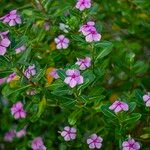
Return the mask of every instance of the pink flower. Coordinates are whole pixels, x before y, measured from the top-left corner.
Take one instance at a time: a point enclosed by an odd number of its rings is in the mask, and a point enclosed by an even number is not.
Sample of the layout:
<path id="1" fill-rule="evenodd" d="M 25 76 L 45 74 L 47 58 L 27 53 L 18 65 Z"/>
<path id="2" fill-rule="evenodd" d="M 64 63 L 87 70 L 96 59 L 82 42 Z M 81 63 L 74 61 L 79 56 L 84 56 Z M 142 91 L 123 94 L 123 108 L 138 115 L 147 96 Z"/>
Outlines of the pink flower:
<path id="1" fill-rule="evenodd" d="M 11 82 L 17 75 L 15 74 L 17 73 L 13 73 L 9 75 L 7 79 L 7 83 Z"/>
<path id="2" fill-rule="evenodd" d="M 56 79 L 60 78 L 57 72 L 57 69 L 53 69 L 51 73 L 50 71 L 50 75 L 54 78 Z"/>
<path id="3" fill-rule="evenodd" d="M 68 37 L 67 39 L 64 35 L 59 35 L 56 39 L 55 37 L 55 42 L 57 45 L 57 49 L 64 49 L 68 48 L 69 41 Z"/>
<path id="4" fill-rule="evenodd" d="M 147 107 L 150 107 L 150 93 L 149 93 L 143 96 L 144 103 L 145 102 Z"/>
<path id="5" fill-rule="evenodd" d="M 13 105 L 11 109 L 11 112 L 15 119 L 24 118 L 26 117 L 26 112 L 24 111 L 22 102 L 18 101 L 20 102 L 18 102 L 14 104 Z"/>
<path id="6" fill-rule="evenodd" d="M 16 132 L 16 136 L 19 138 L 20 138 L 26 135 L 26 129 L 22 129 L 22 130 Z"/>
<path id="7" fill-rule="evenodd" d="M 47 32 L 50 28 L 49 22 L 45 22 L 44 24 L 44 28 Z"/>
<path id="8" fill-rule="evenodd" d="M 95 135 L 97 134 L 92 134 L 88 140 L 87 138 L 87 144 L 89 144 L 89 148 L 92 149 L 96 149 L 94 148 L 99 149 L 101 148 L 103 139 L 99 136 Z"/>
<path id="9" fill-rule="evenodd" d="M 85 24 L 86 25 L 81 26 L 79 32 L 82 32 L 83 36 L 84 35 L 87 42 L 100 41 L 101 37 L 101 34 L 98 33 L 95 27 L 94 28 L 95 23 L 91 21 L 90 21 Z"/>
<path id="10" fill-rule="evenodd" d="M 79 67 L 80 70 L 84 70 L 89 67 L 91 66 L 91 58 L 89 57 L 84 58 L 86 59 L 81 59 L 77 58 L 77 62 L 76 63 Z"/>
<path id="11" fill-rule="evenodd" d="M 80 10 L 81 11 L 82 11 L 87 8 L 90 8 L 91 6 L 91 0 L 78 0 L 76 6 L 76 8 Z"/>
<path id="12" fill-rule="evenodd" d="M 8 46 L 9 48 L 10 43 L 11 43 L 7 36 L 7 35 L 9 31 L 5 31 L 7 32 L 1 32 L 0 35 L 0 55 L 4 55 L 6 52 Z"/>
<path id="13" fill-rule="evenodd" d="M 66 141 L 74 140 L 76 137 L 76 128 L 67 126 L 63 128 L 65 129 L 61 132 L 61 136 L 65 138 L 63 139 Z"/>
<path id="14" fill-rule="evenodd" d="M 5 83 L 6 79 L 7 78 L 0 78 L 0 85 L 4 83 Z"/>
<path id="15" fill-rule="evenodd" d="M 89 31 L 88 33 L 87 31 L 86 40 L 87 42 L 100 41 L 101 37 L 101 35 L 96 31 L 95 27 L 92 27 Z"/>
<path id="16" fill-rule="evenodd" d="M 12 142 L 12 141 L 15 136 L 15 131 L 13 130 L 8 131 L 10 132 L 5 133 L 4 140 L 8 142 Z"/>
<path id="17" fill-rule="evenodd" d="M 32 142 L 32 149 L 35 150 L 46 150 L 46 146 L 45 148 L 43 141 L 41 137 L 39 137 L 35 138 Z"/>
<path id="18" fill-rule="evenodd" d="M 139 150 L 140 148 L 140 144 L 133 139 L 129 139 L 128 141 L 124 141 L 122 144 L 122 150 Z"/>
<path id="19" fill-rule="evenodd" d="M 25 70 L 25 72 L 24 73 L 27 78 L 29 79 L 30 77 L 35 75 L 36 74 L 35 65 L 34 64 L 30 66 Z"/>
<path id="20" fill-rule="evenodd" d="M 115 101 L 109 108 L 110 110 L 114 110 L 114 112 L 117 112 L 115 113 L 122 111 L 122 110 L 127 111 L 129 110 L 129 106 L 125 103 L 120 101 Z"/>
<path id="21" fill-rule="evenodd" d="M 95 24 L 95 22 L 90 21 L 88 22 L 84 25 L 80 27 L 79 32 L 83 32 L 82 33 L 84 36 L 88 34 L 91 28 L 93 28 Z"/>
<path id="22" fill-rule="evenodd" d="M 15 49 L 16 53 L 17 54 L 22 52 L 25 51 L 26 47 L 27 46 L 23 45 Z"/>
<path id="23" fill-rule="evenodd" d="M 83 78 L 80 74 L 80 71 L 75 69 L 68 69 L 66 72 L 67 77 L 65 78 L 64 82 L 70 86 L 71 88 L 75 87 L 75 86 L 83 83 Z"/>
<path id="24" fill-rule="evenodd" d="M 13 10 L 9 12 L 9 13 L 2 17 L 0 19 L 1 21 L 2 19 L 3 23 L 8 23 L 10 27 L 11 26 L 15 26 L 17 24 L 21 24 L 21 20 L 19 15 L 17 14 L 17 10 Z"/>

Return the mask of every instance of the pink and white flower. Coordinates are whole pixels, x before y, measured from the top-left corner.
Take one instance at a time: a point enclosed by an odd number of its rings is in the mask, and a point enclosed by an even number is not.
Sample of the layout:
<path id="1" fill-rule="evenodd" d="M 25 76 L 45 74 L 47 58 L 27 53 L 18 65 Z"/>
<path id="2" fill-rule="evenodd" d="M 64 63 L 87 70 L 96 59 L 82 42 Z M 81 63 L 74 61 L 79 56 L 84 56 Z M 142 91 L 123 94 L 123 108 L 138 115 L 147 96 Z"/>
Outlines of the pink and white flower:
<path id="1" fill-rule="evenodd" d="M 56 79 L 60 78 L 57 72 L 57 69 L 53 69 L 50 73 L 51 76 Z"/>
<path id="2" fill-rule="evenodd" d="M 3 23 L 8 23 L 10 27 L 11 26 L 15 26 L 17 24 L 21 24 L 21 19 L 19 15 L 17 14 L 17 10 L 13 10 L 9 12 L 9 13 L 2 17 L 0 19 L 1 21 L 2 19 Z"/>
<path id="3" fill-rule="evenodd" d="M 93 28 L 95 24 L 95 22 L 91 21 L 88 22 L 80 27 L 79 31 L 80 33 L 81 31 L 84 36 L 88 34 L 91 28 Z"/>
<path id="4" fill-rule="evenodd" d="M 36 74 L 35 65 L 34 64 L 30 66 L 25 70 L 24 75 L 25 73 L 25 75 L 28 79 Z"/>
<path id="5" fill-rule="evenodd" d="M 87 8 L 90 8 L 91 6 L 91 0 L 78 0 L 76 4 L 76 8 L 80 10 L 81 11 L 82 11 Z"/>
<path id="6" fill-rule="evenodd" d="M 1 32 L 0 35 L 0 55 L 4 55 L 6 52 L 7 51 L 7 47 L 9 47 L 10 43 L 11 43 L 7 35 L 9 32 L 10 31 L 5 31 L 7 32 Z"/>
<path id="7" fill-rule="evenodd" d="M 124 141 L 122 144 L 122 150 L 139 150 L 140 148 L 140 144 L 133 139 L 129 139 L 128 141 Z"/>
<path id="8" fill-rule="evenodd" d="M 68 69 L 66 72 L 67 77 L 65 78 L 64 82 L 70 86 L 71 88 L 75 87 L 75 86 L 83 83 L 83 76 L 80 75 L 80 71 L 76 69 Z"/>
<path id="9" fill-rule="evenodd" d="M 114 110 L 115 113 L 117 113 L 123 110 L 124 111 L 128 111 L 129 109 L 128 103 L 127 105 L 125 102 L 117 101 L 115 101 L 109 108 L 110 110 Z"/>
<path id="10" fill-rule="evenodd" d="M 16 73 L 14 73 L 10 74 L 7 78 L 7 83 L 11 82 L 14 78 L 15 80 L 16 75 L 17 77 Z"/>
<path id="11" fill-rule="evenodd" d="M 66 141 L 74 140 L 76 137 L 76 128 L 67 126 L 63 128 L 65 129 L 61 132 L 61 136 L 65 138 L 63 139 Z"/>
<path id="12" fill-rule="evenodd" d="M 39 137 L 35 138 L 32 142 L 32 149 L 35 150 L 46 150 L 46 148 L 41 137 Z"/>
<path id="13" fill-rule="evenodd" d="M 18 101 L 20 102 L 18 102 L 14 104 L 13 105 L 11 109 L 11 113 L 14 117 L 16 119 L 25 118 L 26 116 L 26 112 L 24 111 L 22 102 Z"/>
<path id="14" fill-rule="evenodd" d="M 86 38 L 86 40 L 87 42 L 100 41 L 101 37 L 101 33 L 100 35 L 96 30 L 94 26 L 93 28 L 90 29 L 88 33 L 87 31 Z"/>
<path id="15" fill-rule="evenodd" d="M 15 49 L 16 54 L 20 53 L 26 50 L 26 46 L 24 45 L 21 46 Z"/>
<path id="16" fill-rule="evenodd" d="M 91 65 L 91 58 L 89 57 L 87 57 L 83 59 L 77 58 L 77 62 L 76 63 L 79 67 L 80 70 L 85 70 L 85 69 L 90 67 Z"/>
<path id="17" fill-rule="evenodd" d="M 96 135 L 98 134 L 92 134 L 88 140 L 87 138 L 87 144 L 88 144 L 90 149 L 96 149 L 94 148 L 99 149 L 102 147 L 102 143 L 103 139 L 99 136 Z"/>
<path id="18" fill-rule="evenodd" d="M 16 132 L 16 137 L 20 138 L 26 135 L 26 129 L 22 129 L 22 130 Z"/>
<path id="19" fill-rule="evenodd" d="M 64 35 L 59 35 L 56 39 L 55 37 L 55 42 L 57 45 L 57 47 L 56 45 L 57 49 L 64 49 L 68 48 L 69 41 L 68 37 L 67 39 Z"/>
<path id="20" fill-rule="evenodd" d="M 4 140 L 8 142 L 12 142 L 14 137 L 15 137 L 15 130 L 10 130 L 10 131 L 5 133 Z"/>
<path id="21" fill-rule="evenodd" d="M 91 21 L 88 22 L 84 25 L 81 26 L 79 32 L 80 32 L 84 35 L 87 42 L 100 41 L 101 39 L 101 34 L 98 33 L 94 25 L 95 25 L 95 23 Z"/>
<path id="22" fill-rule="evenodd" d="M 149 106 L 150 108 L 150 93 L 147 94 L 146 94 L 143 96 L 143 100 L 148 108 Z"/>

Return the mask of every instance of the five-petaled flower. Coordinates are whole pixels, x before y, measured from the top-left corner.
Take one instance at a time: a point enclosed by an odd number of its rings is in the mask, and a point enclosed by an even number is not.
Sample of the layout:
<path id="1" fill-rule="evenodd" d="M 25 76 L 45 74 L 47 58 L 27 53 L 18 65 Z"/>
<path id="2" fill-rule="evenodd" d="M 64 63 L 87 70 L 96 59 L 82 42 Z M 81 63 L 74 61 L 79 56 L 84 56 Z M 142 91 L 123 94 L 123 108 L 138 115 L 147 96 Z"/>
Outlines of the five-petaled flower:
<path id="1" fill-rule="evenodd" d="M 114 112 L 117 112 L 115 113 L 122 111 L 122 110 L 127 111 L 129 110 L 129 108 L 128 104 L 124 103 L 126 102 L 116 101 L 115 101 L 109 108 L 110 110 L 114 110 Z"/>
<path id="2" fill-rule="evenodd" d="M 16 119 L 25 118 L 26 116 L 26 112 L 24 111 L 22 102 L 18 101 L 20 102 L 18 102 L 14 104 L 13 105 L 11 109 L 11 113 L 14 117 Z"/>
<path id="3" fill-rule="evenodd" d="M 147 107 L 150 107 L 150 93 L 146 94 L 143 96 L 144 103 L 145 102 Z"/>
<path id="4" fill-rule="evenodd" d="M 75 86 L 83 83 L 83 76 L 80 75 L 80 71 L 76 69 L 68 69 L 66 72 L 67 77 L 65 78 L 64 82 L 70 86 L 71 88 L 75 87 Z"/>
<path id="5" fill-rule="evenodd" d="M 78 0 L 76 4 L 76 8 L 80 10 L 81 11 L 82 11 L 87 8 L 90 8 L 91 6 L 91 0 Z"/>
<path id="6" fill-rule="evenodd" d="M 50 73 L 51 76 L 56 79 L 60 78 L 57 72 L 57 69 L 54 68 Z"/>
<path id="7" fill-rule="evenodd" d="M 65 138 L 63 139 L 66 141 L 74 140 L 76 137 L 76 128 L 67 126 L 63 128 L 65 129 L 61 132 L 61 136 Z"/>
<path id="8" fill-rule="evenodd" d="M 15 130 L 11 130 L 7 132 L 6 131 L 4 138 L 4 140 L 8 142 L 12 142 L 12 141 L 15 136 Z"/>
<path id="9" fill-rule="evenodd" d="M 90 67 L 91 65 L 91 58 L 90 57 L 86 57 L 83 59 L 77 58 L 77 62 L 76 63 L 79 67 L 80 70 L 85 70 L 85 69 Z"/>
<path id="10" fill-rule="evenodd" d="M 15 72 L 11 74 L 7 77 L 7 83 L 11 82 L 11 81 L 17 77 L 16 73 Z"/>
<path id="11" fill-rule="evenodd" d="M 55 42 L 57 45 L 57 49 L 64 49 L 68 48 L 69 41 L 68 37 L 67 39 L 64 35 L 59 35 L 56 39 L 55 37 Z"/>
<path id="12" fill-rule="evenodd" d="M 26 50 L 26 46 L 24 45 L 21 46 L 15 49 L 16 54 L 20 53 Z"/>
<path id="13" fill-rule="evenodd" d="M 28 79 L 32 76 L 34 76 L 36 74 L 35 65 L 34 64 L 30 66 L 27 66 L 29 67 L 25 70 L 24 74 Z"/>
<path id="14" fill-rule="evenodd" d="M 99 149 L 102 147 L 102 143 L 103 139 L 99 136 L 96 135 L 98 134 L 92 134 L 88 140 L 87 138 L 87 144 L 88 144 L 90 149 L 96 149 L 94 148 Z"/>
<path id="15" fill-rule="evenodd" d="M 91 21 L 88 22 L 82 26 L 80 28 L 79 32 L 83 32 L 82 33 L 85 37 L 86 41 L 92 43 L 90 42 L 96 41 L 100 41 L 101 39 L 101 34 L 98 33 L 94 25 L 95 25 L 95 23 Z"/>
<path id="16" fill-rule="evenodd" d="M 8 46 L 9 48 L 10 43 L 11 43 L 7 35 L 9 32 L 10 31 L 5 31 L 7 32 L 0 32 L 0 55 L 4 55 L 6 53 L 7 49 Z"/>
<path id="17" fill-rule="evenodd" d="M 39 137 L 35 138 L 32 142 L 32 149 L 35 150 L 46 150 L 46 148 L 41 137 Z"/>
<path id="18" fill-rule="evenodd" d="M 15 26 L 17 24 L 21 24 L 21 20 L 19 15 L 17 14 L 17 10 L 13 10 L 9 12 L 9 13 L 2 17 L 0 19 L 1 21 L 2 19 L 3 23 L 8 23 L 10 27 L 11 26 Z"/>
<path id="19" fill-rule="evenodd" d="M 129 139 L 128 141 L 124 141 L 122 144 L 122 150 L 139 150 L 140 148 L 140 144 L 133 139 Z"/>

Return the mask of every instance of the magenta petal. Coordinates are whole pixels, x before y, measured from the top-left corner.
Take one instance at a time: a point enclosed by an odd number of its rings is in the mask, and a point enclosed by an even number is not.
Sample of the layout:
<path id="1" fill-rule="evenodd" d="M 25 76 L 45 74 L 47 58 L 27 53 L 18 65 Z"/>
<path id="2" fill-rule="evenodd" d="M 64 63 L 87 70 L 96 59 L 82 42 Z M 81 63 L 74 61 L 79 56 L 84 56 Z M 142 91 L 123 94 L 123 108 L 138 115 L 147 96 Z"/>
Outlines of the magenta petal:
<path id="1" fill-rule="evenodd" d="M 89 148 L 92 149 L 96 148 L 95 147 L 95 145 L 96 144 L 93 143 L 89 144 Z"/>
<path id="2" fill-rule="evenodd" d="M 13 20 L 10 20 L 9 25 L 11 26 L 15 26 L 16 24 L 17 23 Z"/>
<path id="3" fill-rule="evenodd" d="M 70 135 L 71 139 L 75 139 L 76 138 L 76 134 L 70 133 Z"/>
<path id="4" fill-rule="evenodd" d="M 73 79 L 72 78 L 69 84 L 71 88 L 75 87 L 77 85 L 77 81 Z"/>
<path id="5" fill-rule="evenodd" d="M 6 52 L 6 48 L 2 46 L 0 46 L 0 55 L 4 55 Z"/>
<path id="6" fill-rule="evenodd" d="M 102 145 L 101 143 L 95 143 L 95 147 L 98 149 L 100 149 Z"/>
<path id="7" fill-rule="evenodd" d="M 116 112 L 116 113 L 122 110 L 123 109 L 119 106 L 118 105 L 114 111 Z"/>
<path id="8" fill-rule="evenodd" d="M 150 100 L 149 100 L 146 102 L 146 106 L 149 107 L 150 107 Z"/>
<path id="9" fill-rule="evenodd" d="M 66 131 L 62 131 L 61 134 L 61 136 L 65 137 L 67 134 L 67 132 Z"/>
<path id="10" fill-rule="evenodd" d="M 71 80 L 71 77 L 66 77 L 64 81 L 66 84 L 69 84 Z"/>
<path id="11" fill-rule="evenodd" d="M 149 100 L 150 98 L 150 96 L 149 95 L 145 95 L 144 94 L 143 99 L 145 102 Z"/>
<path id="12" fill-rule="evenodd" d="M 19 24 L 21 24 L 21 20 L 20 17 L 18 17 L 14 20 Z"/>
<path id="13" fill-rule="evenodd" d="M 8 47 L 10 44 L 11 43 L 9 39 L 7 38 L 5 38 L 1 41 L 1 45 L 5 47 Z"/>
<path id="14" fill-rule="evenodd" d="M 66 131 L 70 131 L 70 128 L 71 127 L 67 126 L 63 129 Z"/>
<path id="15" fill-rule="evenodd" d="M 70 140 L 70 136 L 67 134 L 64 138 L 65 141 L 69 141 Z"/>

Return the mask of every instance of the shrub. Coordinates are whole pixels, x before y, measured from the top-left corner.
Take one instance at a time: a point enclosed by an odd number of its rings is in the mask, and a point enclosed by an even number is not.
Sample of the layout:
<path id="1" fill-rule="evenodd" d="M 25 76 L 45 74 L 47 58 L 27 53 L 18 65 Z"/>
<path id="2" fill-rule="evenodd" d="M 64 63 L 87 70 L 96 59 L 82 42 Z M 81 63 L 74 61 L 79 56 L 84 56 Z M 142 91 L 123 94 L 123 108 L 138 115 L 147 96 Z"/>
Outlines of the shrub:
<path id="1" fill-rule="evenodd" d="M 12 1 L 3 0 L 1 3 L 0 34 L 0 82 L 1 86 L 0 103 L 0 110 L 1 114 L 0 125 L 0 149 L 9 149 L 24 150 L 28 149 L 39 150 L 46 150 L 57 149 L 62 150 L 75 149 L 84 150 L 88 149 L 123 150 L 131 149 L 136 150 L 140 149 L 149 150 L 150 134 L 150 120 L 149 115 L 150 111 L 149 74 L 149 60 L 150 32 L 149 8 L 150 4 L 148 0 L 139 1 L 139 0 L 117 0 L 112 1 L 104 0 L 78 0 L 74 1 L 70 0 L 48 0 L 34 0 L 30 1 L 16 0 Z"/>

